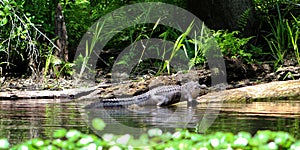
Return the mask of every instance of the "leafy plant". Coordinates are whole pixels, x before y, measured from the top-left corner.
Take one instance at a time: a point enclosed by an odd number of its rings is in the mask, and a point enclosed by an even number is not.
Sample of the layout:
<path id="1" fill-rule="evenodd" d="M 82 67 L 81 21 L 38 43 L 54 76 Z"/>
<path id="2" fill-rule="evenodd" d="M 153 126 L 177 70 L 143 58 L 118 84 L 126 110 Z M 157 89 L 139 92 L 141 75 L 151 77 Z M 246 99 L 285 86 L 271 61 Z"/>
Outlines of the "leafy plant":
<path id="1" fill-rule="evenodd" d="M 3 0 L 5 1 L 0 1 L 0 32 L 1 38 L 0 36 L 1 41 L 0 45 L 1 49 L 0 51 L 1 61 L 5 61 L 7 65 L 14 64 L 14 59 L 16 60 L 20 59 L 22 61 L 27 60 L 25 61 L 29 61 L 26 59 L 27 55 L 29 59 L 33 59 L 38 56 L 35 45 L 35 41 L 30 33 L 30 29 L 31 24 L 30 19 L 17 10 L 22 9 L 23 8 L 14 1 Z M 26 52 L 28 52 L 26 56 Z M 11 66 L 6 66 L 9 67 Z"/>
<path id="2" fill-rule="evenodd" d="M 101 32 L 105 23 L 104 21 L 100 26 L 100 24 L 98 21 L 95 28 L 95 31 L 93 35 L 92 40 L 91 39 L 90 44 L 88 40 L 86 40 L 86 43 L 85 54 L 83 55 L 82 54 L 78 56 L 83 56 L 82 58 L 83 58 L 82 64 L 80 64 L 79 80 L 81 78 L 85 70 L 88 66 L 88 62 L 90 58 L 94 48 L 95 48 L 96 43 L 98 42 L 101 37 L 100 38 Z"/>
<path id="3" fill-rule="evenodd" d="M 165 70 L 166 68 L 168 73 L 169 75 L 170 73 L 170 63 L 176 54 L 181 50 L 183 50 L 185 54 L 186 58 L 188 58 L 187 50 L 185 45 L 186 39 L 187 41 L 187 36 L 188 36 L 193 26 L 194 22 L 195 21 L 192 21 L 184 33 L 181 34 L 177 39 L 174 44 L 174 46 L 171 53 L 170 58 L 169 57 L 166 61 L 165 59 L 162 67 L 162 68 L 159 72 L 159 73 Z"/>
<path id="4" fill-rule="evenodd" d="M 98 14 L 104 12 L 102 11 L 98 11 L 94 10 L 98 7 L 95 7 L 91 6 L 89 1 L 83 0 L 77 0 L 75 1 L 63 1 L 62 4 L 64 10 L 64 14 L 66 23 L 66 27 L 68 32 L 68 37 L 72 37 L 73 38 L 68 38 L 68 47 L 75 49 L 78 45 L 81 39 L 84 34 L 88 29 L 98 18 L 93 19 L 92 14 L 92 13 L 96 13 Z"/>
<path id="5" fill-rule="evenodd" d="M 271 28 L 271 33 L 264 37 L 267 42 L 272 54 L 275 59 L 274 64 L 275 69 L 280 65 L 284 63 L 284 60 L 292 54 L 291 52 L 293 52 L 295 56 L 296 61 L 300 64 L 299 57 L 299 50 L 298 46 L 299 42 L 298 43 L 299 33 L 299 22 L 296 17 L 294 17 L 291 13 L 292 20 L 289 20 L 288 15 L 287 15 L 289 11 L 287 10 L 283 12 L 282 13 L 279 7 L 279 4 L 276 4 L 277 15 L 275 17 L 271 17 L 268 21 L 269 24 Z"/>
<path id="6" fill-rule="evenodd" d="M 213 37 L 209 37 L 207 36 L 211 34 L 206 32 L 210 32 L 210 30 L 205 30 L 204 22 L 201 27 L 200 34 L 201 35 L 194 35 L 196 36 L 192 39 L 188 40 L 189 42 L 190 43 L 194 45 L 194 48 L 193 48 L 189 45 L 188 44 L 189 49 L 189 53 L 193 52 L 190 55 L 190 60 L 189 69 L 190 69 L 194 66 L 198 64 L 202 64 L 204 63 L 206 59 L 205 57 L 205 53 L 209 50 L 210 46 L 210 42 L 208 42 L 215 39 Z"/>
<path id="7" fill-rule="evenodd" d="M 291 5 L 297 6 L 299 4 L 300 0 L 293 0 L 289 1 L 285 0 L 253 0 L 254 7 L 256 11 L 257 12 L 263 16 L 259 16 L 259 17 L 263 17 L 265 19 L 266 19 L 265 17 L 268 17 L 272 15 L 273 14 L 270 14 L 275 7 L 276 9 L 276 5 L 282 5 L 293 6 Z"/>
<path id="8" fill-rule="evenodd" d="M 52 50 L 49 50 L 49 52 L 46 59 L 44 71 L 43 76 L 46 81 L 49 70 L 52 69 L 54 73 L 56 79 L 58 79 L 62 74 L 65 75 L 73 75 L 74 71 L 73 68 L 75 65 L 74 63 L 66 62 L 64 61 L 52 54 Z"/>
<path id="9" fill-rule="evenodd" d="M 232 58 L 237 58 L 244 59 L 246 62 L 251 63 L 253 60 L 252 56 L 256 53 L 260 54 L 262 52 L 258 51 L 259 52 L 256 51 L 254 52 L 250 50 L 247 50 L 247 43 L 254 37 L 243 38 L 239 38 L 235 36 L 239 34 L 239 31 L 233 31 L 228 33 L 228 31 L 220 30 L 214 32 L 213 35 L 218 44 L 218 45 L 221 50 L 223 55 Z M 255 49 L 258 50 L 260 49 Z"/>
<path id="10" fill-rule="evenodd" d="M 165 48 L 163 44 L 159 45 L 154 45 L 158 43 L 149 44 L 149 40 L 143 40 L 147 42 L 142 43 L 143 47 L 138 53 L 135 44 L 131 46 L 128 53 L 122 56 L 120 60 L 115 64 L 120 65 L 128 65 L 128 61 L 129 62 L 133 60 L 137 60 L 134 58 L 138 58 L 136 63 L 137 63 L 136 67 L 133 69 L 132 73 L 140 73 L 140 70 L 147 69 L 145 70 L 154 69 L 150 72 L 157 72 L 154 74 L 158 75 L 166 71 L 171 72 L 171 67 L 168 65 L 166 65 L 176 54 L 172 48 L 166 47 Z M 172 41 L 177 39 L 179 35 L 177 30 L 170 27 L 163 26 L 158 24 L 162 20 L 158 19 L 155 24 L 149 24 L 135 25 L 132 29 L 132 26 L 124 31 L 123 30 L 121 35 L 125 33 L 128 33 L 130 42 L 128 43 L 135 43 L 144 39 L 157 38 L 164 39 L 161 41 Z M 144 55 L 151 53 L 156 56 L 157 59 L 151 59 L 143 60 Z M 119 35 L 116 37 L 124 37 Z M 150 64 L 151 68 L 148 68 Z"/>
<path id="11" fill-rule="evenodd" d="M 267 42 L 272 53 L 274 58 L 276 59 L 274 65 L 275 69 L 277 67 L 280 62 L 282 64 L 284 60 L 283 60 L 286 54 L 288 49 L 288 45 L 287 29 L 280 11 L 279 8 L 278 4 L 277 6 L 278 18 L 279 19 L 273 18 L 273 22 L 270 22 L 269 20 L 269 24 L 271 27 L 271 33 L 265 37 L 264 37 Z"/>
<path id="12" fill-rule="evenodd" d="M 246 26 L 247 26 L 250 13 L 252 9 L 250 8 L 246 9 L 241 15 L 239 20 L 238 21 L 238 27 L 242 30 L 240 31 L 244 31 Z"/>
<path id="13" fill-rule="evenodd" d="M 298 21 L 296 17 L 295 17 L 291 14 L 294 20 L 294 26 L 293 24 L 291 28 L 289 21 L 288 23 L 288 21 L 286 21 L 286 25 L 288 32 L 289 40 L 292 45 L 291 44 L 293 51 L 294 49 L 294 53 L 297 61 L 300 66 L 300 57 L 299 53 L 298 40 L 300 32 L 300 20 Z"/>
<path id="14" fill-rule="evenodd" d="M 44 33 L 40 31 L 36 25 L 34 24 L 32 20 L 39 22 L 43 22 L 41 20 L 37 19 L 28 12 L 24 13 L 24 11 L 27 11 L 28 7 L 25 7 L 27 3 L 18 1 L 13 1 L 4 0 L 0 2 L 0 17 L 1 21 L 0 26 L 1 30 L 0 31 L 1 37 L 0 50 L 1 62 L 5 59 L 7 69 L 12 66 L 16 63 L 20 64 L 21 63 L 26 64 L 31 70 L 32 75 L 39 75 L 39 66 L 44 62 L 42 58 L 44 55 L 44 51 L 40 49 L 43 47 L 41 43 L 39 43 L 39 39 L 43 39 L 49 43 L 47 46 L 49 49 L 58 48 Z"/>
<path id="15" fill-rule="evenodd" d="M 57 79 L 58 78 L 63 74 L 64 75 L 73 75 L 74 71 L 73 70 L 73 66 L 76 64 L 72 63 L 63 61 L 60 59 L 54 56 L 52 56 L 52 60 L 51 61 L 53 65 L 53 69 Z M 60 66 L 59 67 L 56 68 L 56 66 Z M 60 69 L 58 71 L 57 68 L 58 68 Z"/>

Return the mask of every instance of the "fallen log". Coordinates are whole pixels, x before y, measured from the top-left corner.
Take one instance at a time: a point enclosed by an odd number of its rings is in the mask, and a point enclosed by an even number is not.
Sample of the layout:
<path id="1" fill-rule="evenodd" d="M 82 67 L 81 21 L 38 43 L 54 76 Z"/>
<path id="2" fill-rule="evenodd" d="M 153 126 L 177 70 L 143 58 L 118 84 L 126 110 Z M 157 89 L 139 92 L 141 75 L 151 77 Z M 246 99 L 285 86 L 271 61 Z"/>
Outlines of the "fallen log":
<path id="1" fill-rule="evenodd" d="M 201 103 L 216 102 L 240 102 L 256 100 L 261 99 L 288 99 L 298 97 L 300 97 L 300 80 L 291 80 L 287 81 L 278 81 L 267 83 L 239 88 L 233 89 L 214 92 L 209 93 L 205 95 L 201 96 L 197 98 L 197 101 Z"/>
<path id="2" fill-rule="evenodd" d="M 59 91 L 44 90 L 38 91 L 12 91 L 0 92 L 0 100 L 10 100 L 29 99 L 52 99 L 57 98 L 70 99 L 74 99 L 78 98 L 83 97 L 92 93 L 99 88 L 102 88 L 112 86 L 109 84 L 101 84 L 91 87 L 82 88 L 68 89 L 63 90 Z"/>

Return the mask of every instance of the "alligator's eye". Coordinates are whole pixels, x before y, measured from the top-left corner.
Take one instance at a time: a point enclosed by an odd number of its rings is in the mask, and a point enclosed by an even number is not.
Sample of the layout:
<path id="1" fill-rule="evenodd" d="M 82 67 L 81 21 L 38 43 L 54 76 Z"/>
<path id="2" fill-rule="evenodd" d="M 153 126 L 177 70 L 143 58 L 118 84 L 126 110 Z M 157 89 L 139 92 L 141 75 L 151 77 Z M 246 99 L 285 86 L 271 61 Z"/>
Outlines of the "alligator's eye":
<path id="1" fill-rule="evenodd" d="M 205 89 L 207 88 L 207 86 L 203 84 L 198 86 L 200 87 L 198 88 Z"/>

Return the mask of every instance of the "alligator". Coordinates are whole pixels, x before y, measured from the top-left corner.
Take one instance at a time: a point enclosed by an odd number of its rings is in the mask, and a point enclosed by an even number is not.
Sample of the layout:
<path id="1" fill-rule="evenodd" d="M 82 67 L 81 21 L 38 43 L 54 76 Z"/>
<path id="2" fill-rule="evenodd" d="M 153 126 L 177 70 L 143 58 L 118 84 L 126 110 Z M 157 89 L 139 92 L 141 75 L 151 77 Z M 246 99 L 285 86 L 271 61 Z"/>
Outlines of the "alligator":
<path id="1" fill-rule="evenodd" d="M 194 97 L 195 99 L 198 95 L 207 93 L 207 89 L 208 89 L 206 85 L 201 85 L 197 82 L 193 81 L 191 81 L 179 86 L 181 85 L 174 85 L 162 86 L 154 88 L 143 94 L 131 97 L 121 98 L 108 99 L 104 99 L 94 102 L 90 103 L 84 107 L 88 109 L 90 108 L 109 107 L 120 107 L 132 105 L 144 106 L 147 105 L 166 106 L 174 104 L 184 100 L 188 101 L 188 103 L 190 103 L 194 102 Z"/>

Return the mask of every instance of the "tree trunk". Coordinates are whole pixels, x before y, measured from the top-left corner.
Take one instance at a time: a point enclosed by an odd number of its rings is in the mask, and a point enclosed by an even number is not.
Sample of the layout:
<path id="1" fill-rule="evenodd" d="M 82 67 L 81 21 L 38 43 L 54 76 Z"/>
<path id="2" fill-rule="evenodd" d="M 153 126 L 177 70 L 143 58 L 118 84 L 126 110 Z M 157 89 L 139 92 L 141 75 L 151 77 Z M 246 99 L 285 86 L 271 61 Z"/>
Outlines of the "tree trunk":
<path id="1" fill-rule="evenodd" d="M 229 29 L 230 31 L 234 30 L 238 30 L 242 31 L 246 35 L 253 35 L 255 28 L 253 11 L 253 7 L 252 0 L 200 0 L 202 1 L 196 0 L 188 0 L 188 9 L 197 16 L 211 29 L 219 30 L 220 29 Z"/>
<path id="2" fill-rule="evenodd" d="M 56 42 L 57 46 L 61 49 L 60 50 L 55 52 L 55 55 L 62 60 L 64 60 L 66 62 L 68 61 L 68 57 L 67 40 L 68 37 L 67 34 L 66 26 L 64 18 L 62 11 L 62 7 L 60 3 L 59 2 L 55 13 L 55 33 L 58 38 Z"/>

